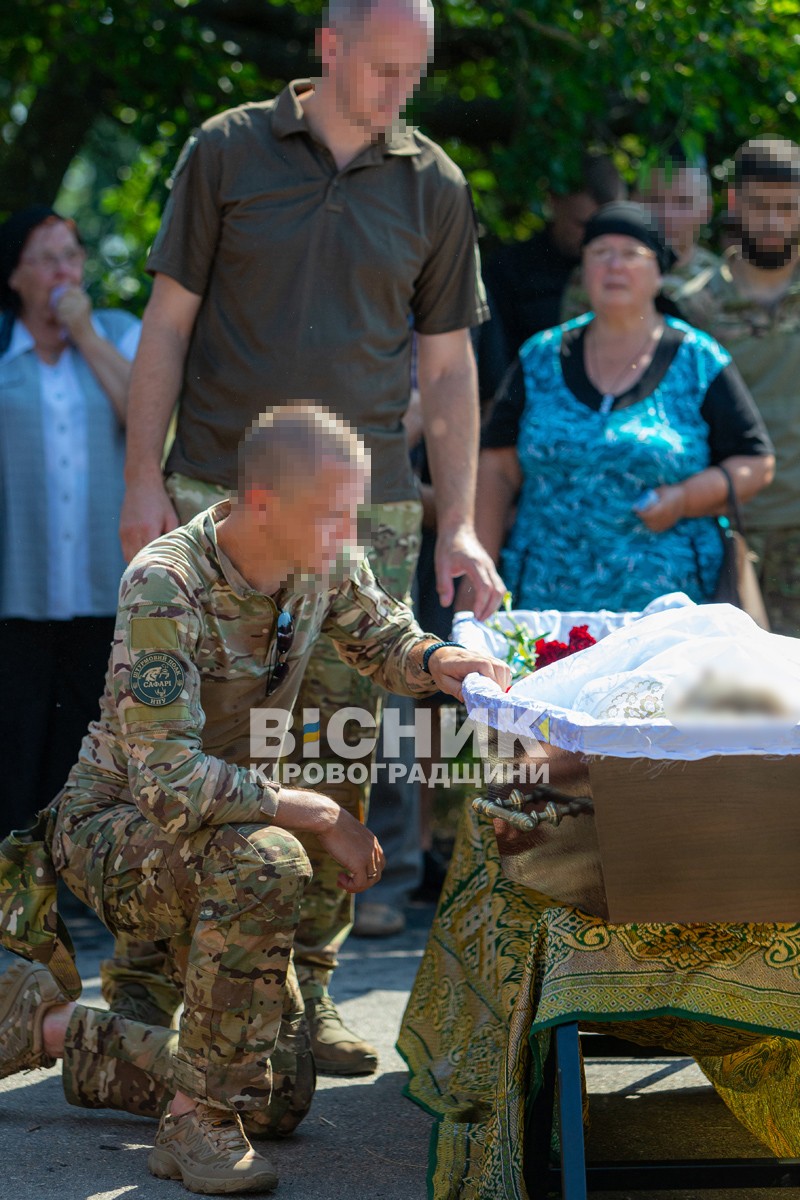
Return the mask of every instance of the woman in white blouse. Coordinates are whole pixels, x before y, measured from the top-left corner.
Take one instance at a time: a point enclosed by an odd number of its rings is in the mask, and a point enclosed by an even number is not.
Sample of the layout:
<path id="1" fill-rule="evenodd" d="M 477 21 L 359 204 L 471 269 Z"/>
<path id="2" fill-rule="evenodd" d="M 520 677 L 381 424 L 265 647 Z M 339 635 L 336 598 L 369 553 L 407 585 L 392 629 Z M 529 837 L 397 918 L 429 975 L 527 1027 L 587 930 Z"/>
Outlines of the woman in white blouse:
<path id="1" fill-rule="evenodd" d="M 124 564 L 116 536 L 123 485 L 125 404 L 131 361 L 138 345 L 139 321 L 121 310 L 94 310 L 83 286 L 85 253 L 74 224 L 45 206 L 36 206 L 13 215 L 0 229 L 0 698 L 0 743 L 7 763 L 0 775 L 0 834 L 25 825 L 62 787 L 89 722 L 96 717 L 113 629 L 118 583 Z"/>

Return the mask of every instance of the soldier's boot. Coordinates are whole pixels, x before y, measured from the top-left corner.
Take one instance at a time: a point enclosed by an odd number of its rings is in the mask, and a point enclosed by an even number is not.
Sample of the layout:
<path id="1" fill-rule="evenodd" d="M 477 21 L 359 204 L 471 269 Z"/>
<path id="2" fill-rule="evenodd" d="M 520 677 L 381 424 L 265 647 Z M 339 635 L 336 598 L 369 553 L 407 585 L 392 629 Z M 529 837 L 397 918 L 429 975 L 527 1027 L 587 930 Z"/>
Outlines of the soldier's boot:
<path id="1" fill-rule="evenodd" d="M 278 1184 L 278 1174 L 269 1161 L 255 1151 L 246 1137 L 238 1114 L 230 1110 L 198 1103 L 195 1110 L 174 1118 L 168 1111 L 162 1115 L 154 1147 L 148 1158 L 149 1171 L 158 1178 L 180 1180 L 189 1191 L 208 1195 L 233 1194 L 271 1190 Z"/>
<path id="2" fill-rule="evenodd" d="M 19 962 L 12 965 L 0 978 L 0 1079 L 24 1070 L 55 1065 L 56 1060 L 45 1053 L 42 1030 L 44 1018 L 49 1009 L 67 1002 L 47 968 L 37 964 Z"/>
<path id="3" fill-rule="evenodd" d="M 332 998 L 326 990 L 320 995 L 312 995 L 305 998 L 305 1011 L 310 1033 L 312 1051 L 317 1072 L 321 1074 L 340 1076 L 370 1075 L 376 1072 L 378 1067 L 378 1053 L 376 1048 L 364 1040 L 346 1026 Z"/>

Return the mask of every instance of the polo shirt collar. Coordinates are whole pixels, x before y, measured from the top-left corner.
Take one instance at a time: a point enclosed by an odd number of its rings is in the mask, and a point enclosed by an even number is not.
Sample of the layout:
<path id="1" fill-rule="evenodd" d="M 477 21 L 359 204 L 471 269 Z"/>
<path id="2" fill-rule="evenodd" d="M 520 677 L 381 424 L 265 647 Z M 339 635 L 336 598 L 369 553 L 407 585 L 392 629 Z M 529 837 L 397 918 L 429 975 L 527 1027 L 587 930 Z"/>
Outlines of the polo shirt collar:
<path id="1" fill-rule="evenodd" d="M 281 138 L 302 133 L 310 136 L 310 130 L 306 122 L 301 96 L 314 88 L 314 81 L 310 79 L 298 79 L 290 82 L 277 97 L 273 111 L 272 129 L 275 136 Z M 410 156 L 420 154 L 420 149 L 412 128 L 399 119 L 387 132 L 366 148 L 358 157 L 367 156 L 369 161 L 381 161 L 386 154 L 397 156 Z"/>
<path id="2" fill-rule="evenodd" d="M 0 361 L 8 363 L 34 349 L 35 343 L 32 335 L 20 319 L 16 318 L 13 323 L 10 341 L 5 353 L 0 356 Z"/>
<path id="3" fill-rule="evenodd" d="M 11 337 L 7 348 L 4 353 L 0 354 L 0 362 L 9 363 L 15 359 L 35 349 L 35 339 L 21 318 L 15 317 L 12 328 Z M 104 340 L 108 340 L 94 313 L 92 313 L 90 318 L 95 333 Z M 72 349 L 72 342 L 66 342 L 62 353 Z"/>

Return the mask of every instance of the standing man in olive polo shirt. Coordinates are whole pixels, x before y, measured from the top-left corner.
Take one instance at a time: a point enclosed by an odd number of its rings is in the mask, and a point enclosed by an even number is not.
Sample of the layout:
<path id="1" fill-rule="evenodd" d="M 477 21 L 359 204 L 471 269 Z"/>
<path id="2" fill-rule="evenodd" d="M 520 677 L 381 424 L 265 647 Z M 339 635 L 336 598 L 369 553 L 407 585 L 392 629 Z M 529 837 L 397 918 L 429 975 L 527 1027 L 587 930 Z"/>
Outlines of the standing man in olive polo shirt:
<path id="1" fill-rule="evenodd" d="M 428 0 L 338 0 L 330 5 L 317 43 L 324 77 L 290 84 L 275 100 L 234 109 L 210 120 L 186 146 L 177 167 L 170 200 L 147 267 L 156 275 L 132 382 L 128 424 L 127 494 L 120 529 L 127 555 L 228 492 L 235 482 L 236 447 L 243 431 L 265 406 L 311 397 L 345 416 L 366 442 L 372 458 L 372 565 L 386 587 L 400 599 L 410 587 L 419 541 L 420 510 L 402 425 L 410 389 L 411 317 L 418 342 L 418 368 L 426 436 L 437 500 L 437 586 L 444 605 L 452 599 L 454 578 L 466 573 L 477 587 L 477 615 L 487 616 L 499 602 L 503 585 L 475 535 L 473 523 L 478 421 L 476 374 L 468 329 L 486 318 L 469 190 L 462 174 L 438 146 L 397 119 L 431 59 L 433 16 Z M 343 1026 L 326 987 L 352 920 L 351 899 L 337 888 L 332 861 L 309 843 L 315 879 L 307 893 L 295 952 L 319 1069 L 339 1074 L 371 1073 L 378 1064 L 375 1050 Z M 169 1017 L 176 999 L 145 947 L 117 947 L 117 958 L 104 973 L 106 998 L 126 1014 Z M 350 704 L 378 712 L 378 694 L 363 683 L 354 689 L 326 638 L 319 641 L 297 704 L 321 709 L 320 763 L 332 757 L 325 738 L 327 718 Z M 366 793 L 353 784 L 325 786 L 344 808 L 364 818 Z M 176 440 L 167 463 L 166 487 L 159 462 L 174 401 L 180 401 Z"/>
<path id="2" fill-rule="evenodd" d="M 784 138 L 748 140 L 735 154 L 733 185 L 729 192 L 729 209 L 740 229 L 741 245 L 731 248 L 700 291 L 685 290 L 680 307 L 689 322 L 710 332 L 731 354 L 762 415 L 776 451 L 776 481 L 746 505 L 745 513 L 748 541 L 760 558 L 758 570 L 768 612 L 774 632 L 800 637 L 800 147 Z"/>

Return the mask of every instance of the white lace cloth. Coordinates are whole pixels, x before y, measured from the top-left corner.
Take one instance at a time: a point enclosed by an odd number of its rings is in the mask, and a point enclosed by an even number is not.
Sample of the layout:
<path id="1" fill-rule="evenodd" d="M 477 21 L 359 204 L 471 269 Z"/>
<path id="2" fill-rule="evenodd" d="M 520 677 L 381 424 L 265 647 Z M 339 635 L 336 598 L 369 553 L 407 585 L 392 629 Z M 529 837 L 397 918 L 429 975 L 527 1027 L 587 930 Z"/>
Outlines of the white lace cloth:
<path id="1" fill-rule="evenodd" d="M 763 632 L 745 613 L 728 605 L 695 605 L 683 594 L 670 594 L 652 603 L 643 613 L 515 612 L 511 617 L 536 634 L 567 641 L 571 626 L 587 624 L 598 644 L 521 679 L 505 694 L 491 681 L 474 673 L 465 680 L 463 695 L 471 718 L 495 728 L 587 754 L 692 760 L 719 754 L 800 755 L 800 640 Z M 668 700 L 704 671 L 770 688 L 789 714 L 784 719 L 752 717 L 734 719 L 712 718 L 674 723 L 665 716 L 665 704 L 679 722 Z M 469 647 L 505 657 L 508 644 L 502 636 L 467 614 L 457 615 L 452 637 Z M 504 614 L 496 620 L 509 622 Z"/>

